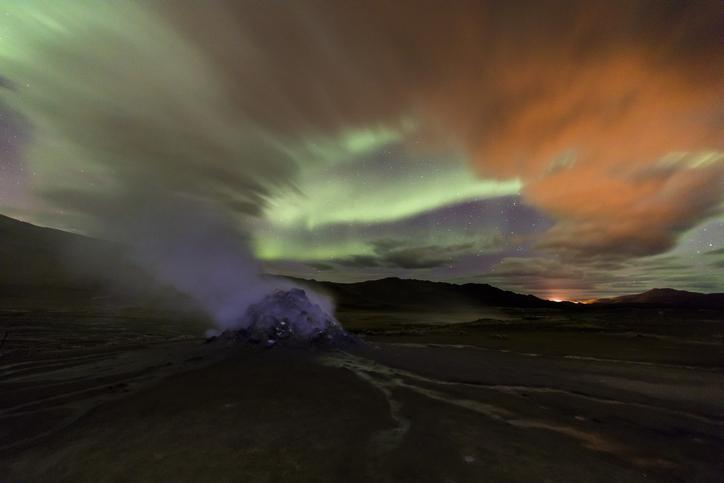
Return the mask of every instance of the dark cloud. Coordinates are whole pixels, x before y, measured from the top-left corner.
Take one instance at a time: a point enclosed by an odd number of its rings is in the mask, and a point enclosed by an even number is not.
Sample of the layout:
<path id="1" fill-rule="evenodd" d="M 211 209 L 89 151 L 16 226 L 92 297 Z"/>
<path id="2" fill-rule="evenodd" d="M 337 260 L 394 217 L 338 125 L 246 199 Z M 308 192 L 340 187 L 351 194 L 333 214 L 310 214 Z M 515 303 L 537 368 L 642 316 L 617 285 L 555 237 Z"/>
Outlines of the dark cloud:
<path id="1" fill-rule="evenodd" d="M 473 245 L 469 243 L 450 245 L 438 245 L 410 246 L 408 241 L 384 239 L 371 242 L 374 255 L 360 255 L 334 260 L 337 264 L 347 267 L 381 267 L 407 269 L 413 270 L 434 268 L 443 265 L 449 264 L 455 259 L 470 250 Z"/>
<path id="2" fill-rule="evenodd" d="M 382 262 L 379 257 L 371 255 L 357 255 L 355 256 L 347 257 L 333 260 L 335 263 L 344 267 L 356 267 L 361 268 L 378 267 L 382 267 Z"/>
<path id="3" fill-rule="evenodd" d="M 456 257 L 472 248 L 472 243 L 466 243 L 454 245 L 438 246 L 407 246 L 407 242 L 403 243 L 398 241 L 388 240 L 380 240 L 373 243 L 374 251 L 384 264 L 406 269 L 413 269 L 432 268 L 451 263 Z"/>
<path id="4" fill-rule="evenodd" d="M 334 266 L 330 264 L 326 263 L 316 262 L 305 262 L 306 264 L 307 265 L 317 270 L 324 271 L 333 270 Z"/>

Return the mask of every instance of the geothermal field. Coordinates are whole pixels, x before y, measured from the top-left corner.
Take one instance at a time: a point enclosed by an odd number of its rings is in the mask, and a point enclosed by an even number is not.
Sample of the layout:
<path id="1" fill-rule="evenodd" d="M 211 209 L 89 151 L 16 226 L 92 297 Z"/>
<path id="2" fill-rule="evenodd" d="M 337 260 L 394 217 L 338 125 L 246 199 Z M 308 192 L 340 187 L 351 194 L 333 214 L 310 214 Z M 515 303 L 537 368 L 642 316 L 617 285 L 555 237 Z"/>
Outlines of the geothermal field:
<path id="1" fill-rule="evenodd" d="M 724 482 L 724 62 L 722 4 L 713 0 L 0 0 L 0 482 L 279 482 L 362 483 L 601 482 Z"/>
<path id="2" fill-rule="evenodd" d="M 6 333 L 0 365 L 0 474 L 5 481 L 532 481 L 718 481 L 724 472 L 724 313 L 722 309 L 661 306 L 554 304 L 539 300 L 538 307 L 480 305 L 462 295 L 456 286 L 392 279 L 341 286 L 295 281 L 300 288 L 277 292 L 250 308 L 246 328 L 203 336 L 208 323 L 204 315 L 167 308 L 167 300 L 121 305 L 119 298 L 101 297 L 88 290 L 25 289 L 21 296 L 3 298 L 0 321 Z M 305 297 L 313 289 L 339 300 L 335 316 Z M 411 294 L 394 310 L 378 294 Z"/>

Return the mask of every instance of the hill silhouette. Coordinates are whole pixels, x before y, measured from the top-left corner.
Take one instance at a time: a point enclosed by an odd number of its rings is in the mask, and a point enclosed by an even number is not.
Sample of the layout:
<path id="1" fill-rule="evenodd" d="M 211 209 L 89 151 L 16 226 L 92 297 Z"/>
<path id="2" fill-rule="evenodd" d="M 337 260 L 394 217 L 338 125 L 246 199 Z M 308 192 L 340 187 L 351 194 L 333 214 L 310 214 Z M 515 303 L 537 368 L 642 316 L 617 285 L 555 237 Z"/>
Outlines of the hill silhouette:
<path id="1" fill-rule="evenodd" d="M 140 294 L 169 290 L 160 288 L 150 275 L 132 262 L 123 246 L 110 242 L 54 229 L 41 227 L 0 215 L 0 294 L 4 297 L 41 298 L 66 296 L 71 293 L 83 297 L 109 291 L 129 293 L 136 297 Z M 465 307 L 572 308 L 575 304 L 554 302 L 480 283 L 458 284 L 392 277 L 353 283 L 342 283 L 308 280 L 298 281 L 332 295 L 339 306 L 364 309 L 412 309 Z M 643 293 L 596 300 L 595 306 L 625 305 L 724 309 L 724 293 L 704 294 L 658 287 Z"/>
<path id="2" fill-rule="evenodd" d="M 642 293 L 615 297 L 611 298 L 600 299 L 595 303 L 605 305 L 630 305 L 670 307 L 695 308 L 711 308 L 724 309 L 724 293 L 715 293 L 705 294 L 668 288 L 655 288 Z"/>
<path id="3" fill-rule="evenodd" d="M 462 285 L 449 283 L 391 277 L 354 283 L 311 282 L 333 296 L 339 305 L 354 308 L 379 309 L 423 309 L 427 307 L 433 307 L 437 309 L 449 307 L 482 307 L 486 306 L 531 308 L 536 307 L 560 307 L 560 304 L 538 298 L 532 295 L 524 295 L 500 289 L 491 285 L 471 283 Z"/>
<path id="4" fill-rule="evenodd" d="M 179 293 L 158 283 L 141 268 L 133 263 L 123 245 L 50 228 L 42 227 L 0 215 L 0 303 L 28 305 L 90 304 L 92 300 L 113 296 L 114 302 L 122 305 L 142 303 L 158 298 L 179 299 Z"/>

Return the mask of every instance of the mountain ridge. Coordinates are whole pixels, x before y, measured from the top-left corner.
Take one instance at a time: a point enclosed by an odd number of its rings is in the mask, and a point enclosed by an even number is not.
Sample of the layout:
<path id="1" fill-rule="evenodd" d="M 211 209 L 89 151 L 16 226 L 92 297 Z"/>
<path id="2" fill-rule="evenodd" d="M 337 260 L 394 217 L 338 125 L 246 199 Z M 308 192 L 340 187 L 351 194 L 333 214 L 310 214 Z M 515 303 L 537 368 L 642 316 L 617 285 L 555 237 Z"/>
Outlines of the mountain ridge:
<path id="1" fill-rule="evenodd" d="M 21 293 L 35 287 L 62 289 L 95 287 L 108 284 L 109 280 L 119 276 L 129 280 L 143 280 L 140 286 L 149 287 L 148 275 L 141 268 L 130 265 L 121 246 L 111 242 L 52 228 L 42 227 L 0 214 L 0 290 Z M 356 282 L 345 283 L 300 279 L 286 277 L 332 295 L 342 306 L 362 308 L 412 308 L 469 306 L 474 308 L 486 306 L 530 308 L 563 308 L 580 306 L 570 302 L 554 302 L 531 295 L 505 290 L 486 283 L 456 283 L 392 277 Z M 588 305 L 603 307 L 626 306 L 708 308 L 724 309 L 724 293 L 705 294 L 667 288 L 657 288 L 641 293 L 599 299 Z"/>
<path id="2" fill-rule="evenodd" d="M 432 305 L 436 307 L 457 307 L 461 306 L 478 307 L 486 306 L 531 308 L 560 307 L 560 303 L 550 301 L 528 294 L 522 294 L 504 290 L 488 284 L 469 283 L 464 284 L 392 277 L 358 282 L 344 283 L 299 279 L 300 282 L 328 293 L 345 306 L 364 308 L 420 308 Z"/>
<path id="3" fill-rule="evenodd" d="M 702 293 L 670 288 L 654 288 L 644 292 L 614 297 L 600 299 L 596 300 L 596 304 L 603 305 L 626 305 L 631 306 L 635 305 L 646 306 L 675 307 L 700 308 L 724 308 L 724 293 Z"/>

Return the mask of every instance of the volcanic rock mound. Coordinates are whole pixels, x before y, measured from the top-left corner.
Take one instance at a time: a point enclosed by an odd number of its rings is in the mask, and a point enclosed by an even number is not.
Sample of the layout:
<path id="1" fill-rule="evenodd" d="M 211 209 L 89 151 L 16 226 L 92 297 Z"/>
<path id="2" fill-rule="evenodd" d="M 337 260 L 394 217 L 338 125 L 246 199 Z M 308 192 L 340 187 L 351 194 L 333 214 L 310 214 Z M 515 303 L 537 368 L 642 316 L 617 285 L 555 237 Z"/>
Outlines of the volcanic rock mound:
<path id="1" fill-rule="evenodd" d="M 333 316 L 308 298 L 304 290 L 297 288 L 288 290 L 280 290 L 266 296 L 259 302 L 249 307 L 242 319 L 245 328 L 237 330 L 224 332 L 221 337 L 236 342 L 251 344 L 259 344 L 269 348 L 276 345 L 295 346 L 304 346 L 309 345 L 332 348 L 356 343 L 356 338 L 345 332 Z"/>

